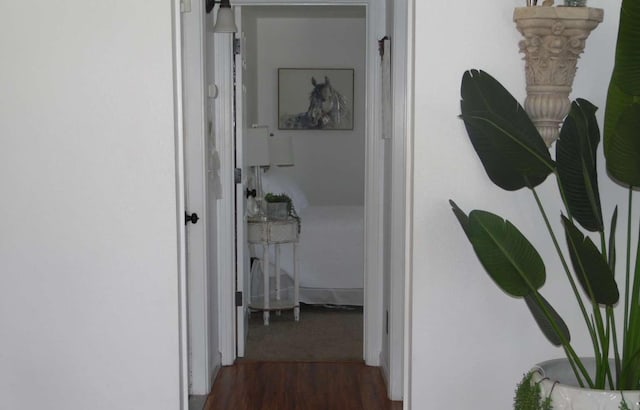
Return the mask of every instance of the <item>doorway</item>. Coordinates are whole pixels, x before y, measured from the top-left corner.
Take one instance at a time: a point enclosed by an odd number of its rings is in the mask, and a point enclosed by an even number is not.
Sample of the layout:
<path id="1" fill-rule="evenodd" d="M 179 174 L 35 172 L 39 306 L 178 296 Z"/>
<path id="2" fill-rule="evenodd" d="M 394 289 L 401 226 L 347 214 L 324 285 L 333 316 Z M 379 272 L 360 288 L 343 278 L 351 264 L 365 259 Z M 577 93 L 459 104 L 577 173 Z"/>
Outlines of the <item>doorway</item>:
<path id="1" fill-rule="evenodd" d="M 234 6 L 310 5 L 362 6 L 366 8 L 366 98 L 365 197 L 365 253 L 364 304 L 364 356 L 366 364 L 382 367 L 391 397 L 396 400 L 402 398 L 403 374 L 406 382 L 406 355 L 403 361 L 406 281 L 404 277 L 406 254 L 404 243 L 409 228 L 406 224 L 405 212 L 410 201 L 405 192 L 409 147 L 406 140 L 407 64 L 406 2 L 393 3 L 393 11 L 385 9 L 385 0 L 307 0 L 303 1 L 233 0 Z M 193 242 L 204 241 L 207 257 L 202 273 L 195 277 L 189 272 L 189 285 L 203 291 L 189 294 L 189 382 L 191 394 L 204 394 L 221 366 L 233 364 L 236 358 L 235 276 L 231 274 L 235 261 L 234 222 L 232 218 L 235 198 L 233 143 L 233 35 L 209 32 L 214 15 L 205 15 L 200 0 L 185 2 L 184 25 L 188 34 L 184 37 L 185 93 L 186 162 L 202 169 L 199 180 L 186 186 L 195 186 L 197 195 L 203 186 L 208 196 L 214 192 L 214 198 L 187 199 L 190 208 L 204 214 L 207 234 L 201 239 L 190 241 L 189 261 Z M 380 61 L 378 41 L 387 34 L 389 23 L 386 16 L 393 16 L 392 35 L 395 39 L 393 58 L 394 67 L 393 82 L 399 85 L 393 89 L 393 140 L 382 141 L 380 125 Z M 380 199 L 386 196 L 382 181 L 391 181 L 391 191 L 383 206 Z M 390 232 L 386 227 L 384 214 L 391 215 Z M 189 231 L 190 235 L 205 226 L 202 222 Z M 389 237 L 390 250 L 386 250 L 382 237 Z M 191 155 L 187 152 L 189 143 L 197 147 Z M 390 262 L 386 263 L 382 253 L 388 254 Z M 194 311 L 201 313 L 195 316 L 190 313 Z"/>
<path id="2" fill-rule="evenodd" d="M 331 4 L 344 6 L 357 5 L 366 8 L 366 41 L 365 50 L 366 58 L 365 81 L 365 174 L 364 201 L 366 207 L 364 211 L 364 307 L 364 358 L 367 365 L 380 366 L 382 345 L 384 313 L 383 305 L 383 240 L 383 206 L 381 202 L 384 179 L 383 141 L 380 137 L 379 93 L 380 73 L 380 58 L 378 52 L 378 39 L 383 38 L 386 28 L 383 22 L 384 2 L 374 0 L 362 1 L 332 1 L 303 2 L 306 7 Z M 233 81 L 233 52 L 231 38 L 224 35 L 215 35 L 214 40 L 215 56 L 214 60 L 216 84 L 220 91 L 215 104 L 216 122 L 215 126 L 221 163 L 220 175 L 223 179 L 223 198 L 219 203 L 219 212 L 233 205 L 232 198 L 242 200 L 236 195 L 225 195 L 225 171 L 232 179 L 234 162 L 228 150 L 234 145 L 231 136 L 235 131 L 230 109 L 233 105 L 233 90 L 226 90 Z M 236 278 L 228 276 L 228 270 L 220 268 L 220 290 L 232 289 L 233 293 L 220 292 L 220 349 L 222 356 L 222 364 L 232 364 L 236 357 L 237 329 L 239 322 L 232 313 L 236 310 L 232 295 L 236 290 Z M 220 218 L 219 238 L 230 238 L 234 231 L 227 223 L 229 213 L 225 213 Z M 274 6 L 265 1 L 239 0 L 233 3 L 237 6 Z M 228 267 L 233 261 L 224 260 L 235 253 L 219 249 L 219 264 Z M 301 5 L 292 0 L 290 6 Z"/>
<path id="3" fill-rule="evenodd" d="M 236 119 L 236 135 L 243 135 L 242 148 L 245 157 L 253 158 L 247 132 L 238 133 L 239 126 L 246 130 L 252 127 L 261 127 L 270 138 L 289 140 L 293 153 L 293 165 L 259 168 L 265 194 L 288 194 L 301 220 L 301 232 L 297 248 L 297 269 L 300 280 L 301 322 L 293 322 L 290 312 L 272 318 L 270 326 L 263 326 L 257 311 L 249 321 L 246 349 L 238 347 L 238 355 L 253 359 L 273 360 L 278 359 L 363 360 L 364 248 L 365 172 L 366 24 L 366 8 L 362 6 L 245 6 L 235 12 L 240 15 L 241 58 L 236 60 L 236 74 L 242 69 L 242 115 Z M 307 93 L 317 84 L 329 84 L 348 106 L 342 116 L 350 118 L 347 125 L 317 129 L 307 126 L 288 126 L 279 122 L 285 96 L 282 91 L 288 78 L 285 74 L 300 77 L 300 112 L 308 109 Z M 237 265 L 251 270 L 252 284 L 259 285 L 264 270 L 261 264 L 249 265 L 247 260 L 261 256 L 259 249 L 238 243 L 236 248 L 245 250 L 244 263 Z M 293 285 L 291 246 L 282 245 L 282 291 L 290 297 Z M 262 300 L 262 285 L 250 288 L 252 301 Z M 255 173 L 244 164 L 244 174 L 251 177 Z M 243 334 L 238 334 L 238 343 L 243 342 Z M 271 273 L 276 266 L 269 266 Z"/>
<path id="4" fill-rule="evenodd" d="M 392 397 L 399 398 L 401 394 L 404 308 L 403 289 L 405 221 L 404 214 L 406 197 L 403 191 L 406 179 L 405 155 L 404 116 L 399 103 L 394 109 L 394 117 L 400 120 L 393 133 L 400 131 L 392 142 L 382 140 L 380 125 L 380 56 L 378 52 L 378 40 L 386 35 L 385 4 L 384 0 L 306 0 L 302 3 L 294 1 L 234 0 L 234 6 L 310 5 L 359 6 L 366 9 L 365 136 L 365 200 L 364 225 L 366 230 L 364 248 L 364 359 L 368 365 L 381 366 L 390 384 L 395 382 L 397 387 L 391 390 Z M 197 121 L 203 136 L 199 153 L 205 170 L 205 188 L 213 180 L 218 181 L 213 190 L 219 195 L 213 203 L 204 204 L 208 221 L 216 229 L 209 229 L 207 249 L 212 252 L 207 263 L 207 281 L 209 285 L 204 300 L 196 301 L 189 297 L 189 303 L 197 305 L 199 310 L 206 313 L 207 331 L 201 332 L 204 336 L 199 340 L 190 332 L 192 352 L 198 349 L 204 352 L 208 363 L 201 373 L 191 366 L 192 385 L 206 386 L 221 366 L 233 364 L 236 358 L 235 276 L 231 274 L 235 261 L 236 244 L 228 239 L 234 237 L 233 209 L 236 196 L 234 180 L 233 108 L 233 36 L 229 34 L 211 33 L 206 29 L 211 25 L 212 15 L 199 15 L 195 20 L 199 26 L 193 42 L 200 66 L 205 72 L 194 71 L 192 76 L 195 80 L 192 110 L 185 104 L 186 112 L 199 111 L 202 119 Z M 386 230 L 384 222 L 383 185 L 389 172 L 393 172 L 393 187 L 390 202 L 391 216 L 397 223 L 391 225 L 391 233 Z M 385 264 L 383 237 L 390 236 L 391 264 Z M 394 93 L 394 101 L 404 101 L 404 82 Z M 402 76 L 407 62 L 398 56 L 397 76 Z M 393 154 L 385 153 L 385 147 L 393 146 Z M 401 13 L 395 13 L 393 19 L 401 19 Z M 197 61 L 185 56 L 186 63 Z M 194 11 L 199 1 L 193 1 Z M 193 88 L 187 86 L 187 96 Z M 193 354 L 192 364 L 198 362 Z"/>

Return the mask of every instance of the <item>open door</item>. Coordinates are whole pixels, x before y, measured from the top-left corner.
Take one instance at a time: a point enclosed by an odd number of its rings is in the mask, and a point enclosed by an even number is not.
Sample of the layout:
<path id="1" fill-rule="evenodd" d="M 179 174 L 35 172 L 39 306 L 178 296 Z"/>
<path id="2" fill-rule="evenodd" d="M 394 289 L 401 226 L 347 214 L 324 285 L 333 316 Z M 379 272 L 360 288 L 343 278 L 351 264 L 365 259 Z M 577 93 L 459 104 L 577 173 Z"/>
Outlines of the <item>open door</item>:
<path id="1" fill-rule="evenodd" d="M 186 227 L 186 266 L 187 318 L 189 371 L 188 371 L 190 394 L 198 396 L 209 393 L 213 371 L 219 365 L 217 355 L 217 329 L 214 329 L 216 311 L 209 309 L 215 299 L 216 278 L 208 268 L 210 262 L 215 260 L 214 248 L 218 245 L 215 236 L 217 219 L 215 210 L 220 189 L 218 161 L 214 159 L 217 155 L 212 127 L 206 125 L 213 122 L 212 99 L 206 96 L 207 84 L 213 83 L 212 73 L 208 73 L 205 58 L 214 51 L 206 47 L 211 41 L 210 34 L 206 32 L 204 4 L 200 2 L 193 2 L 191 11 L 181 13 L 182 29 L 182 49 L 183 123 L 184 141 L 182 145 L 184 150 L 184 162 L 186 202 L 187 215 L 180 227 Z"/>
<path id="2" fill-rule="evenodd" d="M 244 357 L 248 328 L 250 290 L 249 289 L 249 274 L 250 270 L 249 253 L 247 238 L 247 198 L 246 193 L 248 186 L 249 175 L 248 168 L 244 164 L 244 138 L 247 125 L 246 116 L 246 88 L 242 85 L 246 67 L 243 50 L 245 45 L 245 37 L 241 24 L 242 11 L 240 7 L 236 7 L 236 22 L 238 29 L 234 43 L 235 125 L 235 164 L 236 172 L 240 172 L 241 176 L 236 186 L 236 305 L 237 357 Z"/>

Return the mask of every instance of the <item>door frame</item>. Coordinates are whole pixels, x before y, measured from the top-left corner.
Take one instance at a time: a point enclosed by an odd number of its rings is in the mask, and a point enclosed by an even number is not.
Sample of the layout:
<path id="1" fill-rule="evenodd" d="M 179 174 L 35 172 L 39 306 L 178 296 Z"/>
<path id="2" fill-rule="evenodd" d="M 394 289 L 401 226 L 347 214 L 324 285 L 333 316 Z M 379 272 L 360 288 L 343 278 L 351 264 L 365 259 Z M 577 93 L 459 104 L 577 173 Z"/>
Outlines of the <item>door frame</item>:
<path id="1" fill-rule="evenodd" d="M 171 0 L 171 8 L 172 28 L 171 33 L 173 69 L 174 126 L 176 194 L 176 241 L 178 258 L 177 271 L 178 293 L 178 356 L 179 410 L 188 410 L 189 382 L 187 313 L 187 258 L 186 231 L 184 226 L 186 190 L 185 185 L 184 138 L 184 125 L 183 105 L 184 91 L 182 78 L 184 63 L 182 51 L 183 51 L 182 17 L 180 0 Z"/>
<path id="2" fill-rule="evenodd" d="M 192 0 L 191 10 L 182 12 L 182 55 L 184 60 L 182 80 L 184 89 L 183 102 L 183 131 L 186 137 L 182 147 L 184 156 L 186 209 L 189 213 L 197 212 L 200 218 L 199 223 L 187 225 L 187 310 L 189 381 L 189 393 L 193 395 L 203 395 L 208 394 L 215 369 L 213 363 L 216 359 L 209 356 L 215 353 L 210 351 L 209 328 L 211 311 L 209 313 L 209 284 L 208 267 L 210 256 L 209 252 L 207 206 L 207 170 L 205 165 L 208 157 L 206 130 L 207 114 L 207 97 L 205 93 L 206 82 L 204 53 L 206 41 L 204 2 L 198 0 Z"/>
<path id="3" fill-rule="evenodd" d="M 366 80 L 365 173 L 365 197 L 364 312 L 364 346 L 363 357 L 367 365 L 379 366 L 383 333 L 383 310 L 382 283 L 383 267 L 382 254 L 383 212 L 381 201 L 383 193 L 383 143 L 378 112 L 381 104 L 381 97 L 378 90 L 381 79 L 380 65 L 378 61 L 377 40 L 385 35 L 386 30 L 384 8 L 380 0 L 293 0 L 287 1 L 257 0 L 234 0 L 234 6 L 282 6 L 315 5 L 337 6 L 345 5 L 366 7 L 366 39 L 367 43 L 366 58 Z M 220 345 L 223 365 L 232 365 L 236 357 L 236 336 L 234 295 L 235 291 L 235 272 L 231 270 L 235 256 L 235 245 L 228 238 L 234 238 L 233 218 L 229 218 L 229 210 L 233 209 L 233 186 L 223 182 L 223 194 L 220 221 L 230 221 L 221 226 L 220 234 L 226 239 L 225 252 L 219 253 L 220 279 Z M 233 57 L 231 50 L 231 40 L 223 34 L 215 36 L 216 59 L 215 63 L 216 83 L 220 90 L 216 102 L 222 116 L 216 116 L 216 134 L 225 140 L 226 150 L 221 146 L 221 178 L 224 168 L 227 172 L 232 172 L 233 129 L 231 108 L 233 89 L 223 93 L 222 86 L 231 86 Z"/>
<path id="4" fill-rule="evenodd" d="M 390 267 L 389 290 L 389 336 L 388 390 L 391 400 L 403 400 L 405 408 L 410 408 L 408 390 L 410 375 L 409 345 L 410 341 L 410 299 L 411 251 L 410 247 L 412 227 L 412 194 L 411 173 L 413 148 L 410 135 L 411 113 L 412 67 L 410 63 L 412 61 L 410 41 L 412 37 L 411 2 L 407 0 L 393 2 L 391 38 L 391 67 L 392 101 L 391 118 L 392 124 L 391 165 L 390 238 L 389 263 Z"/>
<path id="5" fill-rule="evenodd" d="M 217 89 L 217 96 L 214 104 L 215 132 L 220 162 L 221 197 L 218 201 L 217 215 L 218 223 L 218 258 L 217 262 L 218 282 L 218 324 L 219 346 L 221 357 L 221 366 L 232 365 L 236 357 L 236 328 L 235 317 L 236 313 L 235 298 L 236 285 L 235 270 L 236 253 L 235 228 L 235 200 L 236 196 L 234 178 L 235 155 L 234 150 L 234 125 L 235 115 L 233 111 L 234 98 L 233 73 L 234 56 L 233 51 L 233 33 L 216 33 L 213 37 L 215 56 L 213 67 L 214 73 L 214 79 Z M 212 19 L 215 12 L 211 12 L 207 18 Z"/>
<path id="6" fill-rule="evenodd" d="M 380 267 L 367 279 L 365 287 L 367 299 L 365 347 L 367 363 L 377 365 L 382 359 L 381 342 L 384 337 L 390 338 L 390 363 L 382 363 L 390 366 L 388 377 L 390 394 L 393 399 L 404 399 L 405 408 L 409 406 L 411 366 L 411 251 L 412 189 L 410 176 L 412 169 L 412 90 L 413 84 L 412 59 L 413 1 L 407 0 L 392 3 L 393 11 L 384 9 L 384 0 L 301 0 L 297 1 L 245 0 L 234 0 L 234 5 L 367 5 L 367 65 L 372 75 L 368 75 L 367 86 L 368 99 L 376 96 L 375 87 L 380 81 L 376 52 L 372 48 L 376 40 L 382 37 L 386 28 L 385 14 L 392 12 L 393 20 L 392 36 L 394 51 L 392 55 L 393 77 L 393 156 L 392 169 L 395 191 L 392 199 L 391 262 L 391 290 L 389 335 L 383 335 L 382 274 Z M 218 222 L 217 237 L 217 254 L 222 257 L 211 262 L 216 264 L 214 279 L 217 283 L 216 294 L 207 296 L 218 307 L 214 321 L 219 326 L 210 333 L 217 338 L 219 350 L 213 366 L 232 364 L 235 358 L 235 307 L 234 298 L 235 280 L 232 273 L 234 257 L 235 246 L 230 240 L 234 232 L 233 219 L 228 217 L 233 209 L 232 198 L 233 157 L 229 155 L 233 148 L 232 97 L 232 73 L 229 68 L 230 64 L 222 64 L 221 58 L 214 58 L 212 68 L 216 74 L 214 79 L 208 80 L 217 83 L 218 97 L 214 104 L 215 141 L 221 155 L 220 179 L 227 194 L 218 203 L 215 216 Z M 181 382 L 186 397 L 189 369 L 187 347 L 185 238 L 181 235 L 178 242 L 182 257 L 179 269 L 182 301 L 180 334 L 183 341 L 181 351 Z M 181 147 L 184 143 L 181 121 L 182 108 L 176 107 L 176 153 L 179 185 L 184 179 Z M 232 57 L 231 35 L 212 35 L 216 56 Z M 183 59 L 180 42 L 175 39 L 181 35 L 181 20 L 179 16 L 174 23 L 175 62 L 190 63 Z M 367 223 L 373 222 L 377 225 L 376 239 L 382 234 L 382 209 L 367 211 Z M 380 130 L 374 126 L 375 135 L 366 140 L 377 142 L 368 148 L 367 155 L 381 156 Z M 376 168 L 372 174 L 369 163 L 367 169 L 367 187 L 374 187 L 381 178 L 382 170 Z M 380 243 L 367 244 L 367 256 L 374 256 L 368 266 L 383 266 L 376 257 Z M 368 104 L 367 119 L 375 118 L 380 102 L 379 96 L 376 104 Z M 179 194 L 178 226 L 183 226 L 184 197 Z M 176 102 L 180 105 L 182 92 L 180 81 L 176 81 Z M 176 16 L 180 15 L 179 10 L 183 0 L 173 0 Z M 366 198 L 381 199 L 382 191 L 380 187 L 377 192 Z M 181 77 L 181 64 L 176 65 L 177 78 Z M 202 16 L 208 25 L 213 14 Z M 185 192 L 183 184 L 177 192 Z M 402 392 L 398 392 L 398 381 L 402 387 Z M 396 378 L 400 371 L 402 380 Z M 372 161 L 379 164 L 383 161 Z"/>
<path id="7" fill-rule="evenodd" d="M 248 286 L 249 282 L 249 271 L 252 265 L 248 263 L 249 249 L 247 242 L 246 201 L 245 190 L 247 186 L 248 175 L 241 175 L 241 183 L 235 185 L 235 234 L 236 248 L 235 269 L 236 273 L 235 292 L 242 292 L 243 297 L 240 306 L 236 306 L 236 340 L 236 356 L 242 357 L 246 356 L 246 343 L 249 321 L 249 309 L 248 302 L 250 298 Z M 240 53 L 233 55 L 235 79 L 236 84 L 243 84 L 242 88 L 235 86 L 235 109 L 234 113 L 235 127 L 235 166 L 240 169 L 242 174 L 249 171 L 244 163 L 245 151 L 244 143 L 246 122 L 245 117 L 246 95 L 244 84 L 246 66 L 243 62 L 245 50 L 244 38 L 237 35 L 243 33 L 242 18 L 242 9 L 235 8 L 236 25 L 239 31 L 234 37 L 240 42 Z"/>

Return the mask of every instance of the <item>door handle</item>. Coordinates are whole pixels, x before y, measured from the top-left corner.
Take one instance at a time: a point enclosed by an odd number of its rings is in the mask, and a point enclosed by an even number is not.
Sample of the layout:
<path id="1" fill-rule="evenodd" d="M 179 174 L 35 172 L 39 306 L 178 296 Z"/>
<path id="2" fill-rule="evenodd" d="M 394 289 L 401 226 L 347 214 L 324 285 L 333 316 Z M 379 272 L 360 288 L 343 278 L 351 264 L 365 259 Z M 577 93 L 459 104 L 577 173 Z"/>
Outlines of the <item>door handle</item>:
<path id="1" fill-rule="evenodd" d="M 190 216 L 185 210 L 185 225 L 187 225 L 189 221 L 190 222 L 193 224 L 196 224 L 199 219 L 200 219 L 197 214 L 198 213 L 192 213 Z"/>

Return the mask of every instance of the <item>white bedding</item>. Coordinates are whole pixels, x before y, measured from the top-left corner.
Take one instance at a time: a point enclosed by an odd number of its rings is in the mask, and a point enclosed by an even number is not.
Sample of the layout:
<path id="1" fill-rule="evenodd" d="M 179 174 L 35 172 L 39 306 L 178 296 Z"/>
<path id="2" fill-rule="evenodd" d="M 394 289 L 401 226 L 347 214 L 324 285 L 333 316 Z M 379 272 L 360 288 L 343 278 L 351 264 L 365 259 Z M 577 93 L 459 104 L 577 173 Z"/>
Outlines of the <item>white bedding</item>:
<path id="1" fill-rule="evenodd" d="M 311 304 L 363 305 L 364 251 L 364 211 L 362 206 L 309 206 L 299 210 L 302 226 L 298 248 L 298 263 L 300 279 L 300 302 Z M 293 266 L 292 245 L 281 245 L 281 267 L 284 277 L 281 286 L 286 295 L 291 291 Z M 260 272 L 254 272 L 252 279 L 252 298 L 262 297 L 259 284 L 262 280 Z M 270 272 L 275 270 L 272 264 Z"/>

